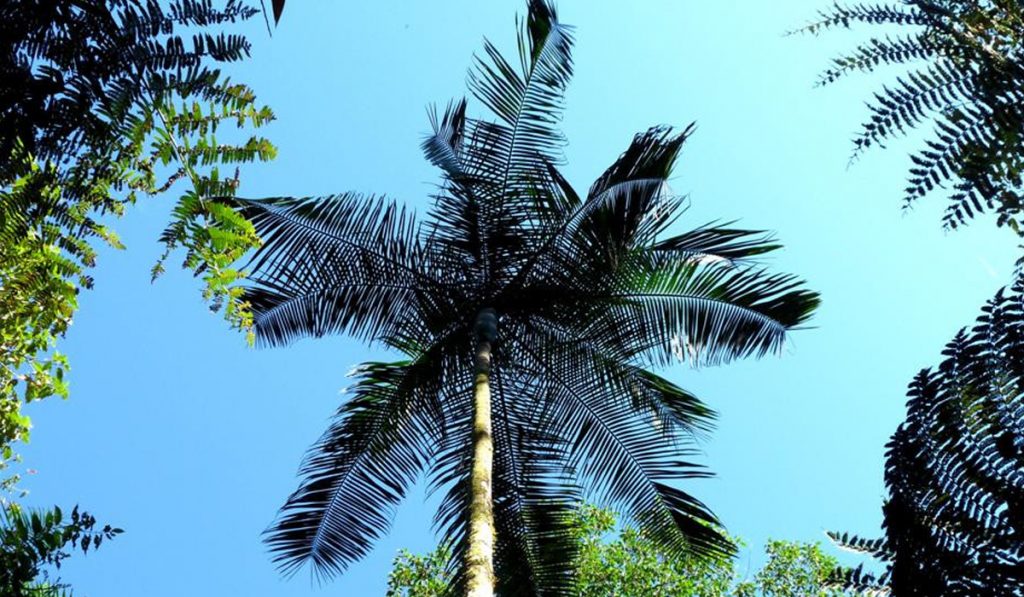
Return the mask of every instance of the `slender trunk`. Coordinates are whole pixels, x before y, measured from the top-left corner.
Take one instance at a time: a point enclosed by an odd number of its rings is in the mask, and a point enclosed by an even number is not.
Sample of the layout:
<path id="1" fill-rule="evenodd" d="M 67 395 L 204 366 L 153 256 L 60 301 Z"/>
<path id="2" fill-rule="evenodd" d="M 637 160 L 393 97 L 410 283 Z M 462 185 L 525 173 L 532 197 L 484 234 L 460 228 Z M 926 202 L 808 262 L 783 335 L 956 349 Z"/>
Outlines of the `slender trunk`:
<path id="1" fill-rule="evenodd" d="M 476 324 L 477 343 L 475 357 L 474 408 L 473 435 L 473 456 L 471 478 L 471 500 L 470 504 L 468 546 L 466 553 L 466 597 L 490 597 L 494 596 L 495 582 L 493 560 L 495 537 L 492 484 L 493 450 L 489 378 L 491 367 L 491 349 L 497 335 L 496 317 L 493 310 L 486 309 L 479 314 Z"/>

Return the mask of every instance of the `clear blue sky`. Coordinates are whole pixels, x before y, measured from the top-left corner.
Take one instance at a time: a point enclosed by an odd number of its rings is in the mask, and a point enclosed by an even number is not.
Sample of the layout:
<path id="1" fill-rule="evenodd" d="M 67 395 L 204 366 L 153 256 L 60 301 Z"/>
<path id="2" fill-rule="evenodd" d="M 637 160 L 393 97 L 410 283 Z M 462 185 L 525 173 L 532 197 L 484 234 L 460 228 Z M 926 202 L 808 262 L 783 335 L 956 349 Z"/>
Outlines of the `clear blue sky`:
<path id="1" fill-rule="evenodd" d="M 560 0 L 561 20 L 577 25 L 576 71 L 565 120 L 569 178 L 582 190 L 626 147 L 633 133 L 655 124 L 700 125 L 682 157 L 673 186 L 693 200 L 681 227 L 720 218 L 775 231 L 786 248 L 771 265 L 803 275 L 824 298 L 814 329 L 798 333 L 783 357 L 699 371 L 678 367 L 668 373 L 720 411 L 719 428 L 703 448 L 704 460 L 719 476 L 688 486 L 753 546 L 742 561 L 756 567 L 766 537 L 821 541 L 824 528 L 876 534 L 880 518 L 884 442 L 902 418 L 905 386 L 919 368 L 936 363 L 942 346 L 1009 277 L 1015 253 L 1013 238 L 987 220 L 955 234 L 943 233 L 939 219 L 944 198 L 936 195 L 908 214 L 900 211 L 907 147 L 872 153 L 848 169 L 851 136 L 866 113 L 863 103 L 880 79 L 866 75 L 817 91 L 811 84 L 833 51 L 864 37 L 840 33 L 821 39 L 782 36 L 829 1 Z M 34 441 L 25 449 L 30 505 L 78 504 L 128 532 L 95 554 L 69 561 L 63 575 L 86 597 L 381 595 L 390 561 L 400 547 L 429 549 L 431 507 L 418 491 L 398 512 L 394 531 L 370 557 L 333 583 L 316 588 L 307 574 L 283 581 L 271 565 L 258 537 L 296 482 L 296 466 L 341 400 L 347 369 L 370 356 L 360 343 L 344 338 L 300 342 L 289 349 L 253 350 L 202 306 L 196 281 L 173 269 L 154 286 L 147 280 L 172 197 L 144 200 L 117 226 L 130 249 L 102 254 L 95 290 L 83 295 L 80 313 L 63 346 L 72 361 L 72 399 L 33 405 Z M 436 177 L 417 147 L 428 125 L 424 106 L 464 94 L 465 71 L 485 35 L 506 47 L 513 41 L 513 16 L 525 8 L 520 0 L 328 2 L 291 0 L 272 40 L 257 20 L 251 26 L 256 55 L 237 72 L 279 116 L 269 133 L 280 149 L 279 160 L 244 172 L 243 195 L 320 194 L 350 190 L 387 193 L 423 210 Z"/>

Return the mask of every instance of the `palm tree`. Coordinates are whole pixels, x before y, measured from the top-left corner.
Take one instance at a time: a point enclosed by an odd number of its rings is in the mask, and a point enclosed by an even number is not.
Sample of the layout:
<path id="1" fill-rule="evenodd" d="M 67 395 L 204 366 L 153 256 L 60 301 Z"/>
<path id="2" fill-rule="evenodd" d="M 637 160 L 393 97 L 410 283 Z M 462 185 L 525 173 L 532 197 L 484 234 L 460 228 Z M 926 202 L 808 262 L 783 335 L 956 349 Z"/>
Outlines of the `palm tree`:
<path id="1" fill-rule="evenodd" d="M 670 554 L 705 554 L 731 551 L 711 512 L 677 483 L 707 474 L 684 458 L 694 433 L 708 426 L 713 413 L 690 393 L 649 370 L 683 357 L 702 364 L 779 351 L 789 330 L 808 319 L 819 299 L 792 276 L 767 273 L 750 260 L 777 248 L 765 234 L 712 224 L 662 239 L 683 204 L 665 184 L 692 126 L 679 133 L 658 127 L 636 136 L 624 154 L 581 197 L 557 170 L 562 138 L 556 129 L 564 91 L 572 72 L 570 28 L 560 23 L 550 2 L 532 0 L 519 37 L 519 65 L 509 62 L 488 42 L 469 79 L 472 94 L 494 114 L 494 121 L 467 118 L 464 99 L 431 116 L 433 132 L 422 144 L 428 159 L 444 173 L 426 223 L 392 201 L 349 194 L 318 198 L 235 199 L 265 242 L 250 264 L 251 283 L 246 290 L 259 343 L 280 346 L 300 337 L 344 332 L 404 354 L 403 361 L 366 363 L 357 369 L 351 397 L 302 465 L 303 481 L 268 532 L 267 541 L 282 569 L 290 573 L 310 561 L 317 574 L 335 574 L 368 552 L 374 539 L 388 530 L 392 511 L 417 479 L 426 473 L 434 489 L 445 491 L 436 519 L 451 545 L 457 587 L 472 596 L 493 595 L 496 577 L 506 595 L 564 594 L 571 585 L 572 513 L 587 486 L 600 502 L 616 505 Z"/>

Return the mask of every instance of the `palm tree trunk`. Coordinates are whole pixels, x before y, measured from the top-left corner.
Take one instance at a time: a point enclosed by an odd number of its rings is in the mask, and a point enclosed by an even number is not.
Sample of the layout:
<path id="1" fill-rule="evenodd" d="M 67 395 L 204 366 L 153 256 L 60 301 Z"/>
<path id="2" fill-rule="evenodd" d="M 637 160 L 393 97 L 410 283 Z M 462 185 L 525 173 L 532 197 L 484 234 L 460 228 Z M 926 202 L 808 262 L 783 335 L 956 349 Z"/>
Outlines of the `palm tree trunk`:
<path id="1" fill-rule="evenodd" d="M 466 553 L 466 597 L 490 597 L 494 595 L 495 581 L 493 563 L 495 536 L 492 484 L 493 450 L 489 378 L 491 367 L 491 349 L 497 335 L 497 319 L 493 310 L 485 309 L 478 316 L 476 324 L 477 343 L 475 357 L 473 444 L 473 456 L 471 478 L 471 500 L 470 504 L 468 546 Z"/>

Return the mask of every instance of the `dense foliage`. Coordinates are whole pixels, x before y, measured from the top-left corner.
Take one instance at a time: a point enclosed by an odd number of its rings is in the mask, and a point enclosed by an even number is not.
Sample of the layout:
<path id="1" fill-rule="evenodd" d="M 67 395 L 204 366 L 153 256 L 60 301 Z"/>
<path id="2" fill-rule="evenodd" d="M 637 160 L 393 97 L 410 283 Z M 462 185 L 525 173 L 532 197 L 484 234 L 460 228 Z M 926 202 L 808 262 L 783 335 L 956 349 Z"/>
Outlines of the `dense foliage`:
<path id="1" fill-rule="evenodd" d="M 239 143 L 226 143 L 216 137 L 222 122 L 243 129 L 261 126 L 274 116 L 268 109 L 257 105 L 252 91 L 223 77 L 216 64 L 246 58 L 251 45 L 242 35 L 207 31 L 251 18 L 257 11 L 235 0 L 216 8 L 210 0 L 178 0 L 162 3 L 133 0 L 86 0 L 71 2 L 16 0 L 0 5 L 0 37 L 6 42 L 0 52 L 0 415 L 1 468 L 13 456 L 12 443 L 27 438 L 29 424 L 20 407 L 23 402 L 67 393 L 65 358 L 55 351 L 57 339 L 66 331 L 76 309 L 78 290 L 92 286 L 89 270 L 95 263 L 97 243 L 121 246 L 106 224 L 142 195 L 170 191 L 180 178 L 189 182 L 174 210 L 172 220 L 161 238 L 168 252 L 152 271 L 155 277 L 172 249 L 183 249 L 184 265 L 206 280 L 206 297 L 239 327 L 247 328 L 250 320 L 231 285 L 241 276 L 230 265 L 259 242 L 250 225 L 234 211 L 207 198 L 234 193 L 239 173 L 222 174 L 217 167 L 273 157 L 274 147 L 257 135 L 243 134 Z"/>
<path id="2" fill-rule="evenodd" d="M 106 540 L 111 539 L 123 531 L 107 525 L 97 530 L 95 517 L 75 507 L 67 519 L 59 507 L 43 512 L 26 512 L 15 506 L 2 506 L 0 510 L 0 595 L 7 597 L 53 597 L 70 596 L 70 589 L 57 578 L 50 578 L 51 571 L 60 569 L 62 561 L 71 555 L 71 550 L 78 549 L 86 554 L 90 548 L 97 549 Z"/>
<path id="3" fill-rule="evenodd" d="M 470 76 L 472 94 L 491 112 L 493 120 L 470 118 L 465 100 L 454 102 L 433 118 L 433 132 L 422 144 L 427 157 L 444 175 L 428 219 L 422 223 L 394 201 L 349 193 L 328 197 L 236 200 L 265 242 L 253 258 L 244 300 L 252 306 L 258 343 L 278 346 L 305 336 L 347 333 L 404 354 L 403 361 L 362 364 L 335 421 L 312 449 L 301 470 L 304 478 L 266 537 L 283 570 L 292 572 L 309 562 L 318 574 L 340 573 L 389 528 L 392 510 L 423 474 L 444 494 L 436 521 L 450 545 L 454 570 L 466 553 L 474 411 L 473 396 L 478 314 L 493 313 L 498 321 L 490 363 L 494 443 L 493 482 L 497 577 L 503 593 L 530 595 L 564 590 L 574 550 L 571 515 L 585 488 L 602 503 L 614 504 L 670 557 L 710 556 L 731 551 L 706 507 L 682 489 L 682 483 L 708 474 L 686 460 L 695 430 L 707 427 L 712 413 L 697 398 L 650 369 L 685 359 L 707 364 L 778 352 L 791 330 L 808 319 L 819 301 L 796 277 L 768 272 L 755 260 L 779 247 L 762 233 L 712 224 L 669 235 L 683 203 L 666 185 L 690 128 L 678 134 L 659 126 L 639 135 L 583 196 L 559 172 L 563 139 L 556 127 L 572 69 L 572 35 L 548 2 L 533 0 L 521 29 L 518 61 L 508 61 L 489 41 Z"/>
<path id="4" fill-rule="evenodd" d="M 1009 292 L 1001 292 L 985 307 L 974 328 L 961 331 L 947 346 L 940 367 L 921 371 L 910 385 L 907 417 L 887 446 L 885 477 L 889 495 L 883 508 L 885 537 L 871 540 L 842 534 L 832 536 L 843 546 L 879 557 L 888 567 L 878 579 L 861 568 L 844 572 L 846 586 L 892 592 L 893 596 L 1024 596 L 1024 345 L 1024 282 L 1020 282 Z"/>
<path id="5" fill-rule="evenodd" d="M 895 64 L 910 69 L 876 94 L 869 106 L 871 114 L 855 140 L 855 155 L 870 147 L 881 145 L 929 123 L 934 129 L 920 150 L 913 154 L 905 200 L 907 205 L 937 189 L 946 189 L 950 202 L 943 222 L 952 229 L 983 212 L 995 211 L 1000 225 L 1008 225 L 1021 235 L 1024 213 L 1022 178 L 1024 171 L 1024 4 L 1016 0 L 904 0 L 876 4 L 836 5 L 802 30 L 813 33 L 833 28 L 864 24 L 874 27 L 878 34 L 851 52 L 834 59 L 831 67 L 823 73 L 820 84 L 828 84 L 856 71 L 871 71 Z"/>
<path id="6" fill-rule="evenodd" d="M 27 439 L 29 420 L 21 411 L 22 399 L 26 402 L 52 395 L 67 396 L 67 386 L 64 377 L 66 362 L 62 355 L 51 351 L 58 337 L 67 330 L 77 305 L 77 288 L 89 284 L 80 264 L 93 262 L 94 254 L 90 245 L 65 243 L 68 249 L 62 250 L 60 242 L 69 240 L 37 214 L 58 208 L 55 177 L 52 168 L 43 169 L 33 163 L 33 170 L 18 178 L 10 188 L 0 193 L 5 216 L 0 222 L 0 386 L 3 390 L 0 401 L 0 471 L 14 458 L 12 442 Z M 0 481 L 3 490 L 11 490 L 17 481 L 17 475 L 5 475 Z M 20 397 L 14 392 L 19 381 L 22 388 Z M 78 250 L 77 256 L 67 255 L 71 250 Z"/>
<path id="7" fill-rule="evenodd" d="M 575 539 L 579 543 L 571 594 L 583 597 L 749 597 L 828 597 L 841 595 L 837 591 L 826 588 L 827 580 L 838 562 L 815 545 L 772 540 L 766 547 L 768 562 L 751 578 L 729 557 L 699 558 L 668 558 L 637 529 L 629 526 L 618 529 L 615 515 L 606 510 L 585 506 L 579 513 L 574 527 Z M 387 597 L 445 597 L 448 584 L 447 555 L 443 546 L 423 556 L 403 551 L 396 558 L 388 578 Z"/>

